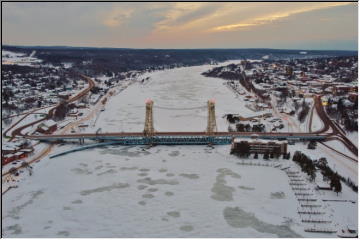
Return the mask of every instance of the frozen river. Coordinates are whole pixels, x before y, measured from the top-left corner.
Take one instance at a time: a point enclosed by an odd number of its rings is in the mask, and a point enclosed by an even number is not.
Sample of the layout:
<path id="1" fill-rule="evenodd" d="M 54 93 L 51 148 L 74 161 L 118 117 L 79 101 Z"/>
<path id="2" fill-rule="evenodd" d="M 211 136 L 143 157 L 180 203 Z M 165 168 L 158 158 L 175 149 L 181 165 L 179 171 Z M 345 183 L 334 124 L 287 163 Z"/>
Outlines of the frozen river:
<path id="1" fill-rule="evenodd" d="M 141 147 L 110 146 L 103 148 L 93 149 L 62 156 L 54 159 L 45 158 L 34 166 L 34 175 L 25 179 L 20 183 L 18 188 L 11 190 L 3 196 L 3 233 L 5 237 L 291 237 L 310 236 L 305 234 L 297 210 L 298 204 L 288 182 L 288 178 L 284 172 L 273 167 L 245 166 L 240 164 L 241 160 L 229 154 L 230 146 L 217 146 L 213 148 L 205 146 L 160 146 L 151 148 Z M 240 113 L 244 116 L 254 115 L 219 79 L 205 78 L 199 74 L 211 66 L 199 66 L 155 72 L 147 74 L 151 79 L 145 84 L 136 83 L 111 99 L 98 119 L 95 127 L 91 131 L 101 128 L 103 132 L 118 131 L 142 131 L 145 111 L 145 101 L 148 97 L 154 100 L 154 105 L 179 110 L 168 110 L 161 108 L 154 108 L 155 129 L 159 131 L 204 131 L 206 127 L 206 103 L 208 99 L 215 98 L 218 130 L 228 129 L 222 115 L 229 112 Z M 73 146 L 60 146 L 54 151 L 63 151 Z M 191 110 L 181 110 L 181 108 L 195 108 Z"/>
<path id="2" fill-rule="evenodd" d="M 149 73 L 143 77 L 149 76 L 151 79 L 143 84 L 137 83 L 132 85 L 120 94 L 111 99 L 105 108 L 109 109 L 103 113 L 98 119 L 96 127 L 101 127 L 103 132 L 126 131 L 142 131 L 144 127 L 145 111 L 145 103 L 146 99 L 152 99 L 154 102 L 154 126 L 156 131 L 205 131 L 207 122 L 207 101 L 211 99 L 215 99 L 216 105 L 217 126 L 219 131 L 227 131 L 227 124 L 223 117 L 225 113 L 240 113 L 244 116 L 250 116 L 261 114 L 261 112 L 255 113 L 244 106 L 244 102 L 239 99 L 224 83 L 222 79 L 203 77 L 201 73 L 215 66 L 206 66 L 187 67 Z"/>

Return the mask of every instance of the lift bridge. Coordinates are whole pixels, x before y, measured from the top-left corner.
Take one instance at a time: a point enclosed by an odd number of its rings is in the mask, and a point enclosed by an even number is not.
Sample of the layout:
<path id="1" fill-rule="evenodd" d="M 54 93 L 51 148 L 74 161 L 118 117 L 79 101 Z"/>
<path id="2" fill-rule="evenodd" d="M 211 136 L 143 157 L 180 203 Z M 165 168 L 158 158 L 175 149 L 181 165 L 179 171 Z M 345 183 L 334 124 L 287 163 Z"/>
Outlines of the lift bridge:
<path id="1" fill-rule="evenodd" d="M 304 133 L 272 133 L 234 132 L 218 132 L 217 129 L 215 111 L 215 101 L 210 99 L 207 103 L 207 106 L 195 107 L 198 108 L 202 108 L 207 107 L 208 113 L 206 130 L 202 132 L 157 132 L 154 127 L 153 110 L 154 102 L 150 99 L 146 101 L 146 112 L 143 132 L 127 132 L 101 133 L 97 130 L 96 133 L 82 133 L 74 134 L 52 135 L 37 135 L 27 136 L 25 138 L 47 142 L 81 141 L 79 142 L 83 144 L 85 140 L 94 140 L 102 143 L 90 145 L 93 146 L 99 146 L 109 144 L 132 145 L 215 145 L 219 145 L 230 144 L 233 138 L 237 137 L 246 138 L 256 138 L 277 140 L 307 140 L 305 141 L 315 140 L 319 141 L 324 140 L 327 136 L 327 134 Z M 162 108 L 173 110 L 175 108 L 167 108 L 158 106 Z M 196 108 L 192 108 L 182 108 L 188 110 Z M 87 148 L 85 145 L 83 148 Z"/>

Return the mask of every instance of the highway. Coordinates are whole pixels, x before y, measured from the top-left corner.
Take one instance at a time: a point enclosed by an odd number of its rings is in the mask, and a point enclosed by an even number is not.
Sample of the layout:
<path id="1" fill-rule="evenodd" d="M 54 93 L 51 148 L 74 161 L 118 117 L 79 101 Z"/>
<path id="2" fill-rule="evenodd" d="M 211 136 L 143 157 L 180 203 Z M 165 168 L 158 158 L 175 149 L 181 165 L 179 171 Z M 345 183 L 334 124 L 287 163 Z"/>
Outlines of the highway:
<path id="1" fill-rule="evenodd" d="M 331 128 L 332 131 L 331 135 L 333 136 L 337 136 L 339 138 L 336 140 L 339 140 L 344 143 L 344 144 L 356 157 L 358 154 L 358 148 L 347 138 L 342 129 L 331 120 L 328 116 L 323 107 L 321 99 L 321 95 L 319 95 L 315 97 L 314 96 L 315 106 L 319 116 L 323 122 L 325 126 L 324 130 L 326 130 L 326 131 Z"/>

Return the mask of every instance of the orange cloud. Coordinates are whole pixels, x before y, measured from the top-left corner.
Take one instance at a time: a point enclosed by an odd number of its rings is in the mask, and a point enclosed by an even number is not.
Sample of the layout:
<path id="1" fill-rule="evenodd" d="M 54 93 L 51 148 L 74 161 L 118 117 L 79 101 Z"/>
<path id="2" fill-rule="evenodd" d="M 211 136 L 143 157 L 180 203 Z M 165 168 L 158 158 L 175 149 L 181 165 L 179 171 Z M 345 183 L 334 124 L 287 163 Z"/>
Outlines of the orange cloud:
<path id="1" fill-rule="evenodd" d="M 352 3 L 343 3 L 337 2 L 339 3 L 328 3 L 324 4 L 322 3 L 318 5 L 313 6 L 305 7 L 298 9 L 290 10 L 286 12 L 281 12 L 268 15 L 251 19 L 249 19 L 245 21 L 234 24 L 230 24 L 218 26 L 211 29 L 210 28 L 210 32 L 233 31 L 240 30 L 246 28 L 253 27 L 261 25 L 268 24 L 281 19 L 289 17 L 292 15 L 303 13 L 311 11 L 334 7 L 347 5 Z"/>
<path id="2" fill-rule="evenodd" d="M 192 13 L 209 5 L 208 3 L 196 2 L 177 2 L 171 7 L 169 11 L 167 11 L 164 15 L 164 19 L 156 24 L 155 30 L 158 31 L 163 31 L 170 30 L 175 27 L 183 26 L 189 23 L 190 22 L 194 21 L 197 19 L 192 19 L 188 21 L 181 22 L 181 20 L 179 23 L 179 20 Z"/>

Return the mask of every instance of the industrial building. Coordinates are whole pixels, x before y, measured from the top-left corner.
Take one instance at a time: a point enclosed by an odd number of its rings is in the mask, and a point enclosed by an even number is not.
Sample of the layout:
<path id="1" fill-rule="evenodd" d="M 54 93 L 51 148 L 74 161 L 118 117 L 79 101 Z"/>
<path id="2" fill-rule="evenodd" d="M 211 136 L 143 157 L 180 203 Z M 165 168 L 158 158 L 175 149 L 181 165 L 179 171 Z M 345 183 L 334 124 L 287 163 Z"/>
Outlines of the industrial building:
<path id="1" fill-rule="evenodd" d="M 253 139 L 245 140 L 241 138 L 235 138 L 232 140 L 231 149 L 231 153 L 244 153 L 243 151 L 247 152 L 248 153 L 257 153 L 261 154 L 268 153 L 282 154 L 287 153 L 287 141 L 262 140 L 258 139 Z"/>

